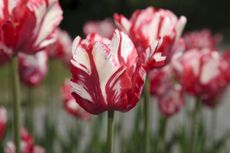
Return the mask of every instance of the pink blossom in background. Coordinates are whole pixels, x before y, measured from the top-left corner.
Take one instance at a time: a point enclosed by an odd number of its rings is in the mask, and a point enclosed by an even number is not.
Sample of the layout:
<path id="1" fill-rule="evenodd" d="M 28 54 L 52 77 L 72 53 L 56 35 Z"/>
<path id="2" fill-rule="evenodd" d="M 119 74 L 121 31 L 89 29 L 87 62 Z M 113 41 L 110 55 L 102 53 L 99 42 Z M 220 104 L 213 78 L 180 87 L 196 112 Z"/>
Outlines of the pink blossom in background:
<path id="1" fill-rule="evenodd" d="M 172 48 L 177 41 L 180 37 L 186 23 L 186 18 L 183 16 L 178 19 L 175 14 L 168 10 L 155 8 L 153 7 L 149 7 L 142 10 L 138 10 L 134 12 L 129 20 L 122 15 L 118 14 L 115 14 L 114 17 L 115 22 L 119 28 L 128 34 L 134 43 L 137 49 L 139 55 L 142 61 L 146 67 L 146 69 L 150 70 L 155 67 L 164 65 L 168 56 L 171 56 L 172 52 Z"/>
<path id="2" fill-rule="evenodd" d="M 184 105 L 185 103 L 184 97 L 184 93 L 183 89 L 181 85 L 176 79 L 176 74 L 173 69 L 171 65 L 168 65 L 164 67 L 163 68 L 154 70 L 149 73 L 150 84 L 151 94 L 152 94 L 156 97 L 158 106 L 159 109 L 162 114 L 168 117 L 172 116 L 179 112 Z"/>
<path id="3" fill-rule="evenodd" d="M 62 100 L 64 109 L 71 115 L 77 118 L 79 118 L 85 120 L 89 120 L 91 116 L 92 115 L 87 112 L 82 108 L 81 108 L 74 98 L 71 93 L 72 93 L 72 89 L 70 85 L 70 81 L 68 81 L 66 80 L 62 86 L 61 89 Z"/>
<path id="4" fill-rule="evenodd" d="M 88 35 L 86 39 L 82 39 L 79 37 L 76 38 L 73 44 L 73 51 L 72 49 L 73 56 L 71 62 L 71 71 L 72 75 L 71 84 L 73 92 L 72 93 L 78 104 L 90 113 L 94 114 L 98 114 L 108 110 L 115 110 L 124 112 L 128 111 L 134 107 L 137 103 L 141 95 L 145 79 L 146 73 L 139 61 L 137 52 L 132 42 L 127 35 L 122 32 L 116 29 L 111 40 L 107 39 L 95 34 Z"/>
<path id="5" fill-rule="evenodd" d="M 219 52 L 211 50 L 212 49 L 201 49 L 203 50 L 195 49 L 191 49 L 193 50 L 185 51 L 187 52 L 178 59 L 180 60 L 174 61 L 174 67 L 180 77 L 180 80 L 185 91 L 190 94 L 194 96 L 199 97 L 203 103 L 209 106 L 214 106 L 217 102 L 217 96 L 219 99 L 219 95 L 224 92 L 224 90 L 228 84 L 226 69 L 227 68 L 227 64 L 226 60 L 224 60 Z"/>
<path id="6" fill-rule="evenodd" d="M 47 47 L 46 50 L 49 56 L 49 58 L 54 59 L 58 59 L 62 61 L 65 65 L 69 66 L 70 64 L 70 60 L 72 56 L 71 55 L 72 40 L 70 36 L 66 31 L 59 29 L 57 31 L 56 40 L 55 42 Z"/>
<path id="7" fill-rule="evenodd" d="M 3 137 L 5 133 L 7 121 L 7 112 L 5 108 L 4 107 L 0 107 L 0 142 Z"/>
<path id="8" fill-rule="evenodd" d="M 19 73 L 20 79 L 23 84 L 27 86 L 36 86 L 40 84 L 47 74 L 48 68 L 47 59 L 48 61 L 48 56 L 46 52 L 47 51 L 41 51 L 33 55 L 28 55 L 21 53 L 19 55 Z"/>
<path id="9" fill-rule="evenodd" d="M 221 35 L 213 35 L 210 30 L 206 29 L 198 31 L 194 31 L 185 33 L 183 37 L 185 41 L 186 47 L 187 50 L 194 49 L 201 49 L 210 48 L 211 50 L 215 50 L 217 49 L 217 45 L 220 41 L 221 39 Z"/>
<path id="10" fill-rule="evenodd" d="M 20 132 L 21 138 L 21 153 L 45 153 L 45 150 L 41 147 L 34 144 L 32 136 L 24 129 L 23 128 Z M 4 148 L 4 153 L 15 153 L 15 146 L 13 142 L 11 141 L 7 143 L 5 149 Z"/>
<path id="11" fill-rule="evenodd" d="M 54 42 L 54 32 L 57 27 L 62 19 L 62 10 L 60 7 L 58 0 L 19 0 L 15 1 L 11 0 L 0 0 L 0 52 L 3 52 L 7 54 L 11 54 L 21 52 L 29 54 L 32 54 L 42 49 L 48 45 Z"/>
<path id="12" fill-rule="evenodd" d="M 112 20 L 108 18 L 100 21 L 89 21 L 84 24 L 83 29 L 84 34 L 87 35 L 91 33 L 96 33 L 102 36 L 102 37 L 111 38 L 113 35 L 113 31 L 115 30 L 115 26 Z"/>

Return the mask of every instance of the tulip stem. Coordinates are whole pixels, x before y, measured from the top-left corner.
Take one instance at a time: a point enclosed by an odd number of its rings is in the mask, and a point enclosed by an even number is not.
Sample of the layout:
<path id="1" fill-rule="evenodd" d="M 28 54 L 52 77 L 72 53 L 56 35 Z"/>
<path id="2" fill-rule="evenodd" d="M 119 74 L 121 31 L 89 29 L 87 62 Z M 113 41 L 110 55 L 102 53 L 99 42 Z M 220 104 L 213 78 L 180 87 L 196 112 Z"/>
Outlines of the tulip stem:
<path id="1" fill-rule="evenodd" d="M 108 148 L 107 153 L 113 153 L 113 142 L 114 126 L 114 111 L 108 111 L 108 115 L 107 130 L 107 150 Z"/>
<path id="2" fill-rule="evenodd" d="M 12 83 L 13 93 L 12 91 L 13 97 L 13 118 L 14 136 L 14 144 L 15 142 L 16 152 L 14 153 L 20 153 L 20 88 L 18 72 L 18 65 L 17 56 L 14 56 L 10 64 L 11 70 Z"/>
<path id="3" fill-rule="evenodd" d="M 165 145 L 166 137 L 167 125 L 168 121 L 167 117 L 163 116 L 160 114 L 159 121 L 159 139 L 158 137 L 159 145 L 158 143 L 159 147 L 159 153 L 164 153 L 165 151 L 166 146 Z"/>
<path id="4" fill-rule="evenodd" d="M 191 131 L 190 135 L 191 133 L 190 137 L 191 135 L 191 140 L 190 144 L 191 144 L 190 152 L 193 153 L 194 153 L 194 149 L 196 140 L 198 127 L 199 125 L 198 126 L 198 122 L 197 120 L 200 109 L 200 103 L 201 103 L 199 99 L 198 97 L 195 103 L 195 106 L 192 111 L 191 118 Z"/>
<path id="5" fill-rule="evenodd" d="M 149 133 L 150 129 L 149 124 L 149 99 L 150 95 L 149 90 L 150 89 L 149 86 L 149 81 L 147 78 L 144 88 L 144 153 L 149 153 L 150 149 L 149 148 Z"/>
<path id="6" fill-rule="evenodd" d="M 34 121 L 33 123 L 34 117 L 34 93 L 33 95 L 34 91 L 34 88 L 32 87 L 30 88 L 28 88 L 28 100 L 27 105 L 28 103 L 27 110 L 27 124 L 29 132 L 34 136 Z"/>

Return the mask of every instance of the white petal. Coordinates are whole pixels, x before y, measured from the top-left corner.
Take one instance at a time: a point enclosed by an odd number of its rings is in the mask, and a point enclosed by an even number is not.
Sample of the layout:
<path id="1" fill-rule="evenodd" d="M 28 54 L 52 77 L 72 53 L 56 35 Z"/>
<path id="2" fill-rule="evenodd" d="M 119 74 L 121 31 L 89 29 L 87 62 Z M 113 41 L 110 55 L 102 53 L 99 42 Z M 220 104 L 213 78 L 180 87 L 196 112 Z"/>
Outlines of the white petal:
<path id="1" fill-rule="evenodd" d="M 158 62 L 165 61 L 166 60 L 166 56 L 162 56 L 162 53 L 160 52 L 156 53 L 155 53 L 153 57 L 157 63 Z"/>
<path id="2" fill-rule="evenodd" d="M 77 110 L 79 107 L 78 103 L 74 100 L 76 99 L 73 99 L 69 101 L 68 100 L 67 107 L 73 110 Z"/>
<path id="3" fill-rule="evenodd" d="M 91 74 L 91 70 L 89 57 L 87 52 L 84 48 L 83 49 L 81 45 L 79 45 L 80 41 L 80 37 L 77 37 L 74 41 L 72 48 L 73 60 L 71 60 L 71 62 L 72 64 L 86 72 L 86 73 Z"/>
<path id="4" fill-rule="evenodd" d="M 111 53 L 115 60 L 114 62 L 119 63 L 119 59 L 118 58 L 120 54 L 126 64 L 127 61 L 129 56 L 133 51 L 134 47 L 134 46 L 132 42 L 127 35 L 122 32 L 120 32 L 117 30 L 115 30 L 111 43 L 110 49 L 111 51 Z"/>
<path id="5" fill-rule="evenodd" d="M 82 98 L 87 100 L 91 102 L 93 102 L 92 99 L 92 98 L 88 92 L 84 87 L 84 84 L 81 82 L 76 83 L 71 81 L 70 84 L 72 86 L 73 92 L 74 92 L 78 95 L 82 97 Z"/>
<path id="6" fill-rule="evenodd" d="M 0 20 L 3 19 L 4 16 L 3 12 L 4 4 L 3 0 L 0 0 Z"/>
<path id="7" fill-rule="evenodd" d="M 101 90 L 104 98 L 106 101 L 107 94 L 106 96 L 105 87 L 106 85 L 113 74 L 117 71 L 118 67 L 113 61 L 113 57 L 111 55 L 107 50 L 106 46 L 103 44 L 97 41 L 93 47 L 93 56 L 96 67 L 97 73 L 98 73 Z"/>
<path id="8" fill-rule="evenodd" d="M 132 42 L 129 38 L 128 36 L 121 32 L 121 39 L 122 37 L 121 46 L 121 55 L 123 58 L 125 62 L 126 63 L 128 59 L 128 58 L 133 51 L 134 50 L 134 46 Z"/>
<path id="9" fill-rule="evenodd" d="M 220 73 L 219 68 L 219 60 L 217 59 L 213 59 L 213 58 L 211 59 L 203 65 L 201 74 L 200 79 L 201 83 L 206 84 L 213 79 Z"/>
<path id="10" fill-rule="evenodd" d="M 57 26 L 62 18 L 61 19 L 62 13 L 62 11 L 58 3 L 57 2 L 49 5 L 48 8 L 47 8 L 46 4 L 42 4 L 38 9 L 38 10 L 35 11 L 36 15 L 37 22 L 36 23 L 36 29 L 34 30 L 40 30 L 37 37 L 35 44 L 36 45 L 40 44 L 43 40 L 49 36 L 54 30 L 54 27 Z M 43 13 L 45 12 L 46 14 Z M 47 45 L 46 43 L 45 45 Z M 35 32 L 36 34 L 36 31 Z"/>
<path id="11" fill-rule="evenodd" d="M 131 26 L 131 24 L 128 19 L 122 16 L 121 19 L 121 23 L 122 27 L 120 27 L 122 30 L 128 34 Z"/>
<path id="12" fill-rule="evenodd" d="M 181 16 L 177 23 L 176 28 L 177 35 L 176 36 L 176 40 L 180 40 L 179 39 L 184 29 L 187 22 L 187 21 L 186 17 L 182 16 Z"/>

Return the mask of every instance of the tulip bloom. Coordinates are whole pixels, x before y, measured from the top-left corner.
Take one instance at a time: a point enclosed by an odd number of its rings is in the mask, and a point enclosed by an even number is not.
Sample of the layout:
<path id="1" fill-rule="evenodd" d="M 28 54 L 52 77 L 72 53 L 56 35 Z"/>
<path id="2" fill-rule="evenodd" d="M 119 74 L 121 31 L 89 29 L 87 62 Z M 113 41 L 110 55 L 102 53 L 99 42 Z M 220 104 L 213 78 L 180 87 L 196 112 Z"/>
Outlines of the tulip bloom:
<path id="1" fill-rule="evenodd" d="M 114 16 L 115 22 L 122 30 L 128 34 L 134 43 L 137 49 L 139 55 L 143 63 L 146 65 L 146 69 L 150 70 L 156 66 L 161 66 L 165 63 L 166 57 L 171 56 L 171 50 L 175 42 L 179 39 L 184 27 L 187 19 L 183 16 L 178 19 L 175 14 L 168 10 L 153 8 L 154 7 L 149 7 L 143 10 L 138 10 L 133 13 L 130 20 L 126 19 L 123 15 L 115 14 Z"/>
<path id="2" fill-rule="evenodd" d="M 48 66 L 47 63 L 48 57 L 46 52 L 44 51 L 40 51 L 34 55 L 30 55 L 22 54 L 24 53 L 19 54 L 19 73 L 20 79 L 23 84 L 27 86 L 36 86 L 40 84 L 41 82 L 45 77 L 47 73 Z"/>
<path id="3" fill-rule="evenodd" d="M 176 74 L 173 69 L 171 65 L 168 65 L 158 70 L 154 70 L 150 72 L 149 76 L 150 80 L 150 84 L 151 94 L 155 95 L 157 99 L 157 102 L 160 112 L 164 115 L 168 117 L 169 117 L 175 114 L 181 110 L 185 103 L 184 98 L 184 92 L 182 88 L 182 87 L 178 81 L 176 81 Z"/>
<path id="4" fill-rule="evenodd" d="M 60 59 L 65 65 L 69 66 L 70 64 L 71 56 L 71 52 L 72 40 L 68 33 L 66 31 L 59 29 L 57 31 L 57 37 L 55 42 L 47 47 L 46 50 L 48 54 L 49 58 L 54 59 Z"/>
<path id="5" fill-rule="evenodd" d="M 205 30 L 198 31 L 194 31 L 186 33 L 183 37 L 185 41 L 186 47 L 187 50 L 194 49 L 202 49 L 209 48 L 213 50 L 215 50 L 217 49 L 217 45 L 220 41 L 221 39 L 220 35 L 212 35 L 211 31 L 207 29 L 203 29 Z"/>
<path id="6" fill-rule="evenodd" d="M 89 21 L 84 24 L 83 31 L 85 35 L 87 35 L 91 33 L 96 33 L 102 36 L 102 37 L 111 38 L 113 35 L 113 31 L 115 30 L 115 26 L 112 20 L 110 19 L 104 19 L 106 20 L 98 21 Z"/>
<path id="7" fill-rule="evenodd" d="M 5 133 L 7 118 L 7 112 L 5 108 L 4 107 L 0 107 L 0 141 L 2 139 Z"/>
<path id="8" fill-rule="evenodd" d="M 15 54 L 19 52 L 23 52 L 28 54 L 32 54 L 42 49 L 48 45 L 54 42 L 54 36 L 55 30 L 59 24 L 62 19 L 62 11 L 59 5 L 58 0 L 19 0 L 15 1 L 9 0 L 0 0 L 0 52 Z"/>
<path id="9" fill-rule="evenodd" d="M 193 49 L 188 51 L 181 57 L 176 61 L 174 61 L 174 66 L 180 77 L 183 87 L 186 91 L 187 92 L 192 95 L 200 98 L 204 104 L 208 105 L 209 106 L 215 106 L 218 95 L 223 92 L 226 87 L 228 83 L 226 70 L 227 68 L 227 63 L 217 51 L 214 51 L 210 49 L 205 49 L 201 50 L 195 49 Z"/>
<path id="10" fill-rule="evenodd" d="M 92 34 L 88 35 L 86 39 L 83 40 L 79 37 L 76 38 L 74 42 L 72 51 L 73 57 L 71 61 L 71 69 L 72 77 L 71 84 L 73 92 L 73 96 L 75 97 L 77 103 L 87 111 L 93 114 L 97 114 L 101 113 L 105 111 L 112 111 L 116 110 L 124 112 L 128 111 L 134 107 L 137 103 L 141 95 L 145 79 L 146 73 L 139 61 L 137 52 L 132 42 L 127 35 L 121 32 L 116 29 L 111 40 L 102 37 L 96 34 Z"/>
<path id="11" fill-rule="evenodd" d="M 22 129 L 20 133 L 21 137 L 21 153 L 45 153 L 45 151 L 42 147 L 38 146 L 37 146 L 34 144 L 32 136 L 24 129 Z M 15 146 L 13 142 L 11 141 L 9 142 L 8 142 L 4 150 L 4 153 L 15 153 Z"/>
<path id="12" fill-rule="evenodd" d="M 69 84 L 70 82 L 69 81 L 65 81 L 61 88 L 61 90 L 63 106 L 68 113 L 73 116 L 77 118 L 84 119 L 82 120 L 86 120 L 90 119 L 90 114 L 84 110 L 84 109 L 79 106 L 79 105 L 75 100 L 71 93 L 72 93 L 72 89 L 70 85 Z"/>

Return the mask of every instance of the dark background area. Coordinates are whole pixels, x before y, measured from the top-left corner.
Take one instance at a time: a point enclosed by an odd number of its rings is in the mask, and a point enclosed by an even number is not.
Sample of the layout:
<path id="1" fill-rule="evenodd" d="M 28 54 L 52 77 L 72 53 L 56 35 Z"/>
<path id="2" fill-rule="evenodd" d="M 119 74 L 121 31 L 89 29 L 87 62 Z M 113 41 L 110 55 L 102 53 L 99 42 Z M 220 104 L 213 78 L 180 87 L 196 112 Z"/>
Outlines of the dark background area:
<path id="1" fill-rule="evenodd" d="M 124 13 L 128 18 L 135 9 L 140 9 L 145 8 L 148 6 L 152 6 L 170 9 L 179 16 L 184 15 L 187 17 L 188 21 L 186 28 L 187 31 L 197 29 L 210 28 L 214 32 L 222 32 L 226 38 L 230 38 L 230 0 L 61 0 L 61 4 L 64 11 L 64 19 L 61 26 L 64 29 L 70 32 L 73 37 L 77 35 L 82 35 L 82 28 L 84 23 L 89 20 L 101 20 L 108 17 L 112 17 L 113 13 L 115 12 Z"/>

